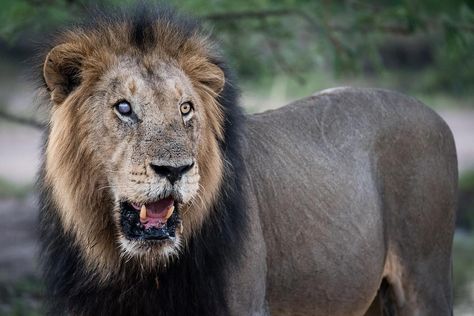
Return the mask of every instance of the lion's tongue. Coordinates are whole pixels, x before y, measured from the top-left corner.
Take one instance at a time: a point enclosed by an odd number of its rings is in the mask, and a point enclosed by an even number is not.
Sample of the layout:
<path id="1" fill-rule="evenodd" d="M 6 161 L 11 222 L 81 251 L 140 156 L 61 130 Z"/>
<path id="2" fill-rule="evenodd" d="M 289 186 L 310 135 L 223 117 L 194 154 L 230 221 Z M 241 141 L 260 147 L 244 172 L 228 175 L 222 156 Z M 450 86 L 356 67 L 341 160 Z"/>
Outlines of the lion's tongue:
<path id="1" fill-rule="evenodd" d="M 155 202 L 142 205 L 140 211 L 140 221 L 146 228 L 153 227 L 160 227 L 165 224 L 167 220 L 172 214 L 174 210 L 174 202 L 173 198 L 167 198 Z"/>

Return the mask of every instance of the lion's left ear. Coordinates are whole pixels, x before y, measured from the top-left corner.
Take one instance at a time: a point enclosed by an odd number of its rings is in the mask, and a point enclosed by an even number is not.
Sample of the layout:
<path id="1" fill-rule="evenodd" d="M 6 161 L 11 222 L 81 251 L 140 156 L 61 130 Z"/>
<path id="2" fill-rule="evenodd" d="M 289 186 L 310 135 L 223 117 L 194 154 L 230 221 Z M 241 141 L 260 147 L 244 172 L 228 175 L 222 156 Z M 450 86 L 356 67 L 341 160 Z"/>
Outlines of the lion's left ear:
<path id="1" fill-rule="evenodd" d="M 225 82 L 225 76 L 223 70 L 218 66 L 210 61 L 209 60 L 197 57 L 187 59 L 184 69 L 187 69 L 188 75 L 194 80 L 195 80 L 211 89 L 216 95 L 220 93 L 223 90 Z"/>

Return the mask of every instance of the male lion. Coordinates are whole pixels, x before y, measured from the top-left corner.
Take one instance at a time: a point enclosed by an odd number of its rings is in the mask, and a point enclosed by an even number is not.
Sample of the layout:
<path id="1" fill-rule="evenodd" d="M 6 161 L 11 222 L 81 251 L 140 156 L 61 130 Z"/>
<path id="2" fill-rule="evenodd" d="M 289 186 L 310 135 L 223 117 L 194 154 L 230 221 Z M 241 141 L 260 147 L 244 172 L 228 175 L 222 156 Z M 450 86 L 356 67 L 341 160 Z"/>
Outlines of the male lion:
<path id="1" fill-rule="evenodd" d="M 194 21 L 182 18 L 169 10 L 149 8 L 141 13 L 103 16 L 91 24 L 76 27 L 60 35 L 44 61 L 43 80 L 51 100 L 51 116 L 45 144 L 44 159 L 40 180 L 42 257 L 49 313 L 58 315 L 362 315 L 367 313 L 397 315 L 447 315 L 452 313 L 451 273 L 451 247 L 453 234 L 457 176 L 455 148 L 449 128 L 435 113 L 412 98 L 384 90 L 342 88 L 317 94 L 276 110 L 254 115 L 242 115 L 231 76 L 213 44 Z"/>

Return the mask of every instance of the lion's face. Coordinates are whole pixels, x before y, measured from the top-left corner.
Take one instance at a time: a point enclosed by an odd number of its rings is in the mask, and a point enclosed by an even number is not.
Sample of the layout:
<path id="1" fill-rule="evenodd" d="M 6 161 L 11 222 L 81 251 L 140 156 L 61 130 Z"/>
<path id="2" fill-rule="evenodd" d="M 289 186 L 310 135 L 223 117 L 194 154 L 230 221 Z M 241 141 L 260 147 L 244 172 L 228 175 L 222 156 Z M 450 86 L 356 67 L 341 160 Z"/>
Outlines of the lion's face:
<path id="1" fill-rule="evenodd" d="M 136 49 L 128 52 L 123 48 L 103 47 L 101 38 L 87 37 L 88 43 L 70 43 L 58 45 L 49 54 L 44 65 L 44 78 L 51 95 L 53 106 L 50 131 L 46 153 L 46 175 L 53 188 L 53 194 L 65 228 L 73 231 L 82 244 L 87 245 L 99 240 L 100 244 L 93 247 L 84 246 L 87 258 L 100 255 L 104 252 L 113 253 L 118 245 L 124 255 L 150 258 L 154 262 L 157 257 L 167 257 L 178 250 L 181 242 L 198 230 L 217 194 L 224 168 L 218 142 L 222 137 L 222 113 L 216 98 L 224 83 L 223 71 L 202 55 L 202 38 L 182 47 L 188 53 L 171 58 L 169 54 L 162 54 L 166 47 L 158 47 L 144 56 L 137 55 Z"/>
<path id="2" fill-rule="evenodd" d="M 126 252 L 145 251 L 152 245 L 170 244 L 176 242 L 182 228 L 181 216 L 180 212 L 184 206 L 194 203 L 198 197 L 200 174 L 198 152 L 203 129 L 211 129 L 204 118 L 203 105 L 190 80 L 178 67 L 161 63 L 155 64 L 152 74 L 138 64 L 122 61 L 104 75 L 99 83 L 97 93 L 91 99 L 95 108 L 92 119 L 101 123 L 92 136 L 95 141 L 102 161 L 115 205 L 114 213 L 120 234 L 120 241 Z"/>

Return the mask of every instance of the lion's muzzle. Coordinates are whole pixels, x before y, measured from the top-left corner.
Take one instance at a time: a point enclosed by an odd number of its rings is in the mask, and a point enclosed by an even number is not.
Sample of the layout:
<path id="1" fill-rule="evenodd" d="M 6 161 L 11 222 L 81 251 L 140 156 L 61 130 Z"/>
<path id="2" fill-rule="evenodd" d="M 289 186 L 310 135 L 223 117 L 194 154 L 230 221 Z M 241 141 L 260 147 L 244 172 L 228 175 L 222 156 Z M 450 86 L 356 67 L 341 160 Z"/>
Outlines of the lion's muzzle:
<path id="1" fill-rule="evenodd" d="M 119 194 L 123 197 L 119 200 L 121 230 L 128 240 L 141 241 L 147 241 L 174 240 L 176 234 L 182 227 L 181 218 L 179 212 L 180 204 L 183 204 L 183 193 L 188 192 L 189 178 L 197 167 L 192 159 L 177 161 L 153 161 L 147 165 L 149 170 L 148 174 L 151 179 L 155 179 L 155 184 L 148 179 L 135 180 L 134 184 L 141 182 L 147 186 L 141 186 L 141 194 L 136 194 L 137 192 L 130 194 Z M 127 186 L 130 188 L 136 186 Z"/>

